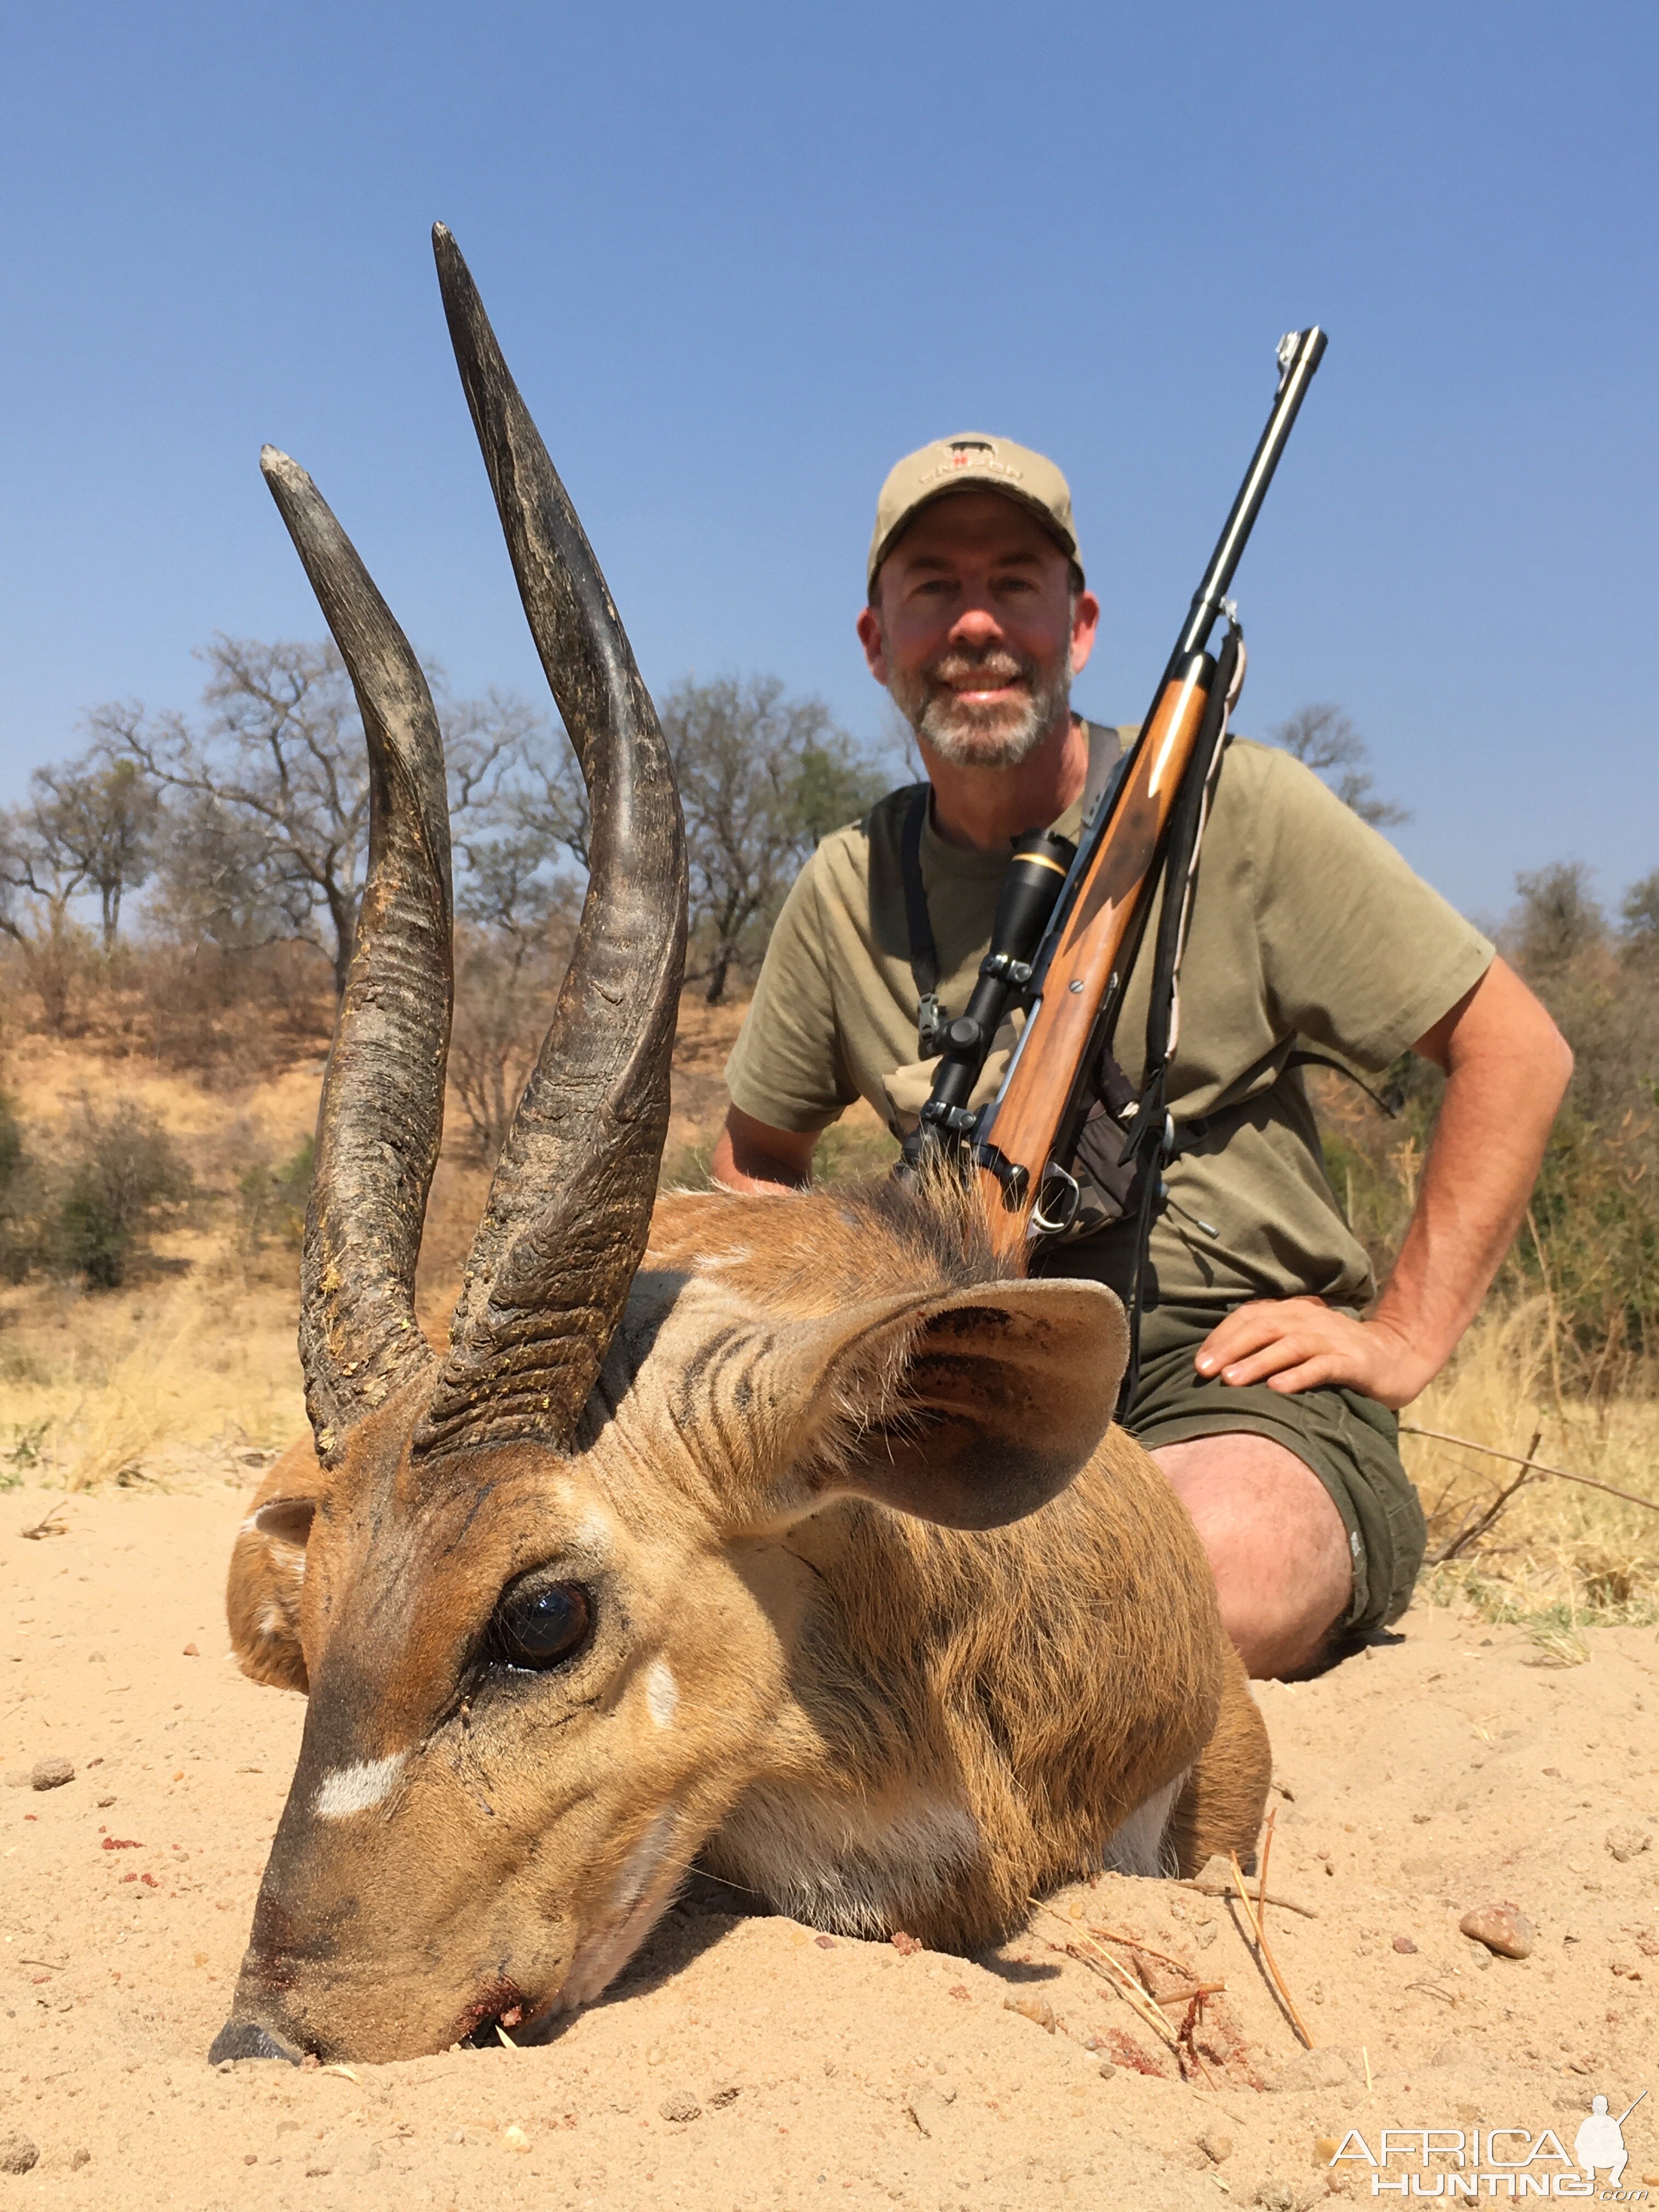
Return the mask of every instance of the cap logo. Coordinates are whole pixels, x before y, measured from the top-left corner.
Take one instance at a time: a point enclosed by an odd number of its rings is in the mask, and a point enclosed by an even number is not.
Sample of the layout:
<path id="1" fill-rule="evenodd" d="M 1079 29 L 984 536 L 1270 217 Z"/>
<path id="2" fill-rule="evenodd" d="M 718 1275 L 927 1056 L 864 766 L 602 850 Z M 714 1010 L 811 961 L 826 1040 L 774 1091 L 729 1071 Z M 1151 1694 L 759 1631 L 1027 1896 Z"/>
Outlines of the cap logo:
<path id="1" fill-rule="evenodd" d="M 943 464 L 924 473 L 922 482 L 946 477 L 954 471 L 971 466 L 979 473 L 998 475 L 1017 483 L 1023 479 L 1024 471 L 999 459 L 994 443 L 977 438 L 950 441 L 945 448 L 947 458 Z"/>

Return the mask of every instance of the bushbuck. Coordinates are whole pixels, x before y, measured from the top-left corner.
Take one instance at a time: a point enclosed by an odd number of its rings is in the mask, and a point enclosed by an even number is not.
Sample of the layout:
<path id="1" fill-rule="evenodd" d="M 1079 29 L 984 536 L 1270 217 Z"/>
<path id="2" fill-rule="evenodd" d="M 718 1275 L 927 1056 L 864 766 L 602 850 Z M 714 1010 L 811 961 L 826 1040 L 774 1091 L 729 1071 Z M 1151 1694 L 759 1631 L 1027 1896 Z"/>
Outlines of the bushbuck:
<path id="1" fill-rule="evenodd" d="M 268 447 L 261 465 L 356 684 L 372 764 L 373 826 L 362 921 L 325 1084 L 302 1263 L 301 1357 L 313 1440 L 274 1468 L 235 1544 L 228 1605 L 243 1668 L 310 1698 L 296 1771 L 264 1877 L 234 2007 L 212 2056 L 396 2059 L 507 2032 L 533 2040 L 606 1987 L 696 1864 L 822 1929 L 971 1950 L 1018 1925 L 1035 1892 L 1107 1865 L 1148 1875 L 1254 1848 L 1268 1778 L 1267 1745 L 1191 1523 L 1154 1465 L 1110 1420 L 1127 1343 L 1121 1306 L 1093 1284 L 1019 1278 L 994 1257 L 986 1224 L 952 1182 L 755 1195 L 657 1193 L 684 943 L 685 856 L 672 767 L 655 714 L 588 543 L 506 367 L 454 240 L 440 226 L 434 240 L 448 325 L 532 634 L 592 793 L 591 881 L 568 976 L 494 1176 L 443 1353 L 416 1327 L 414 1270 L 440 1134 L 451 986 L 448 834 L 439 727 L 418 664 L 347 538 L 303 471 Z"/>

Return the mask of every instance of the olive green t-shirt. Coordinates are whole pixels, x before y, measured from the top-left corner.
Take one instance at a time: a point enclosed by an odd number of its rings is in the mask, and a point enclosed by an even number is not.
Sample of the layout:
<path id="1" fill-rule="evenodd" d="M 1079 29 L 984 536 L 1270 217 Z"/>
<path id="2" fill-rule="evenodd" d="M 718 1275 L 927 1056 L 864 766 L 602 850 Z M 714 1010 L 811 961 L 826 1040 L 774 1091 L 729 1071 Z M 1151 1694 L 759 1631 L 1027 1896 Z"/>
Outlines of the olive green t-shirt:
<path id="1" fill-rule="evenodd" d="M 1324 1172 L 1320 1141 L 1300 1071 L 1286 1063 L 1297 1045 L 1334 1053 L 1364 1072 L 1379 1073 L 1445 1014 L 1486 970 L 1493 947 L 1307 769 L 1278 748 L 1237 739 L 1226 753 L 1206 836 L 1180 989 L 1179 1031 L 1168 1092 L 1174 1119 L 1213 1124 L 1167 1168 L 1169 1200 L 1152 1229 L 1147 1302 L 1224 1310 L 1248 1298 L 1312 1292 L 1340 1304 L 1362 1305 L 1376 1291 L 1366 1253 L 1349 1230 Z M 751 1006 L 725 1072 L 732 1103 L 763 1124 L 799 1133 L 823 1128 L 861 1096 L 893 1127 L 889 1079 L 917 1061 L 917 994 L 911 970 L 900 862 L 900 834 L 915 787 L 905 787 L 819 845 L 791 890 L 771 938 Z M 1006 857 L 961 850 L 939 840 L 929 820 L 921 835 L 921 865 L 947 1011 L 963 1009 L 987 946 Z M 1155 914 L 1127 989 L 1114 1050 L 1132 1081 L 1140 1081 Z M 1127 1290 L 1132 1234 L 1124 1223 L 1067 1249 L 1058 1265 Z M 1076 806 L 1053 826 L 1075 839 L 1080 824 Z"/>

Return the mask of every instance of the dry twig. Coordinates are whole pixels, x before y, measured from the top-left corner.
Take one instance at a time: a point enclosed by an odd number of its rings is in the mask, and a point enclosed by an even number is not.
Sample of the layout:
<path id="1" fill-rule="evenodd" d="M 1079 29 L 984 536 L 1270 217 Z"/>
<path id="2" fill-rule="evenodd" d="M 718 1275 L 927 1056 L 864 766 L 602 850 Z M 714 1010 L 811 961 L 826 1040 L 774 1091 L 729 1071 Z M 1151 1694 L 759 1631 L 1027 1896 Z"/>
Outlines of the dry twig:
<path id="1" fill-rule="evenodd" d="M 1304 2047 L 1313 2049 L 1313 2040 L 1288 1990 L 1267 1940 L 1264 1921 L 1251 1903 L 1236 1853 L 1231 1855 L 1231 1863 L 1239 1899 L 1255 1937 L 1260 1960 Z M 1266 1870 L 1274 1820 L 1270 1816 L 1263 1844 L 1261 1880 L 1262 1899 L 1267 1902 Z"/>
<path id="2" fill-rule="evenodd" d="M 1141 2020 L 1173 2048 L 1177 2047 L 1178 2037 L 1164 2013 L 1136 1977 L 1108 1949 L 1083 1938 L 1073 1937 L 1064 1943 L 1048 1942 L 1049 1948 L 1073 1958 L 1109 1983 Z"/>
<path id="3" fill-rule="evenodd" d="M 1494 1524 L 1509 1501 L 1532 1480 L 1534 1468 L 1531 1455 L 1535 1452 L 1543 1431 L 1536 1428 L 1527 1449 L 1527 1462 L 1519 1475 L 1499 1492 L 1497 1497 L 1484 1510 L 1466 1516 L 1463 1522 L 1455 1534 L 1428 1559 L 1427 1564 L 1434 1565 L 1448 1563 L 1477 1542 Z"/>
<path id="4" fill-rule="evenodd" d="M 1545 1463 L 1529 1457 L 1497 1449 L 1462 1436 L 1402 1421 L 1399 1425 L 1401 1432 L 1462 1447 L 1539 1474 L 1595 1489 L 1659 1513 L 1659 1500 L 1648 1498 L 1603 1481 Z"/>
<path id="5" fill-rule="evenodd" d="M 1212 1876 L 1206 1873 L 1198 1876 L 1177 1879 L 1172 1885 L 1190 1889 L 1206 1896 L 1224 1898 L 1232 1893 L 1236 1885 L 1231 1877 Z M 1290 1911 L 1305 1918 L 1315 1919 L 1320 1917 L 1318 1909 L 1279 1893 L 1273 1893 L 1267 1898 L 1268 1904 L 1279 1909 Z"/>

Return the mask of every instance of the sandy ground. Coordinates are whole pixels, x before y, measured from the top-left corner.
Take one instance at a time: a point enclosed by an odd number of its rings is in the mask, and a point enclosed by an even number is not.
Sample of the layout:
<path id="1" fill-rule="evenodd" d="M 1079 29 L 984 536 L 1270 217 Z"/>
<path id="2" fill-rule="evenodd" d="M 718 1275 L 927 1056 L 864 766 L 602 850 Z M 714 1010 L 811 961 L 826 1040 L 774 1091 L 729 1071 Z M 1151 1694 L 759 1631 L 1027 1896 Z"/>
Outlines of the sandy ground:
<path id="1" fill-rule="evenodd" d="M 1263 1688 L 1279 1778 L 1270 1887 L 1313 1911 L 1269 1910 L 1269 1939 L 1318 2048 L 1304 2052 L 1259 1972 L 1235 1907 L 1187 1887 L 1113 1877 L 1060 1894 L 1019 1938 L 976 1960 L 817 1937 L 786 1918 L 734 1917 L 705 1898 L 675 1909 L 625 1978 L 547 2048 L 451 2054 L 393 2067 L 298 2072 L 265 2063 L 209 2069 L 302 1723 L 299 1700 L 245 1682 L 227 1654 L 220 1589 L 246 1470 L 190 1495 L 10 1492 L 0 1498 L 0 1769 L 61 1754 L 76 1768 L 66 1786 L 0 1790 L 0 2138 L 27 2137 L 39 2163 L 0 2178 L 0 2206 L 469 2209 L 522 2199 L 549 2207 L 927 2207 L 1310 2205 L 1338 2184 L 1369 2197 L 1369 2168 L 1328 2162 L 1348 2129 L 1507 2126 L 1572 2136 L 1597 2091 L 1619 2112 L 1659 2075 L 1659 1639 L 1653 1628 L 1591 1630 L 1588 1665 L 1553 1668 L 1523 1635 L 1420 1607 L 1388 1638 L 1312 1685 Z M 1163 1989 L 1219 1981 L 1185 2063 L 1063 1946 L 1096 1927 Z M 1479 1955 L 1456 1930 L 1464 1910 L 1511 1899 L 1537 1923 L 1537 1950 L 1525 1963 Z M 1631 2117 L 1625 2187 L 1659 2189 L 1659 2094 Z M 68 1533 L 26 1541 L 20 1532 L 56 1509 Z"/>

